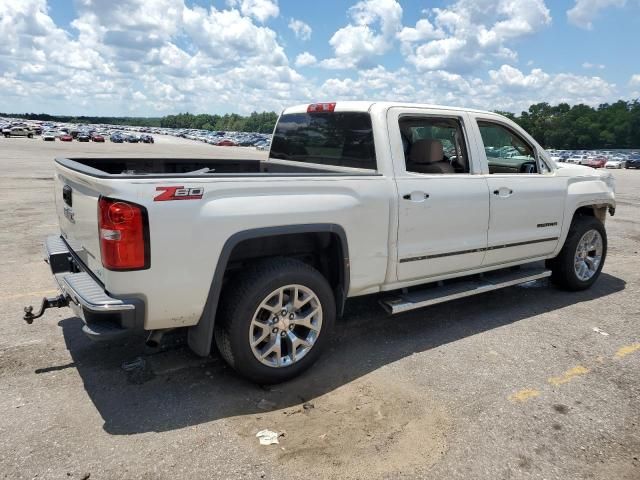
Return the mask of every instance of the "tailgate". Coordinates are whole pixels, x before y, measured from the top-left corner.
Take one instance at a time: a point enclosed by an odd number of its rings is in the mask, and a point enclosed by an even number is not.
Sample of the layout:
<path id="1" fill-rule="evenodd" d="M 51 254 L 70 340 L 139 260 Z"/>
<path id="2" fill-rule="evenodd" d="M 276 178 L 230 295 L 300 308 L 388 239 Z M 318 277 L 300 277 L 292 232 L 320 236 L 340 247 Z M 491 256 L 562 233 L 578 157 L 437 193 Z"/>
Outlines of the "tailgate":
<path id="1" fill-rule="evenodd" d="M 101 260 L 98 230 L 98 197 L 106 192 L 100 192 L 100 179 L 73 171 L 65 168 L 56 163 L 56 173 L 54 181 L 55 187 L 55 202 L 61 233 L 71 248 L 88 268 L 101 278 L 103 270 Z"/>

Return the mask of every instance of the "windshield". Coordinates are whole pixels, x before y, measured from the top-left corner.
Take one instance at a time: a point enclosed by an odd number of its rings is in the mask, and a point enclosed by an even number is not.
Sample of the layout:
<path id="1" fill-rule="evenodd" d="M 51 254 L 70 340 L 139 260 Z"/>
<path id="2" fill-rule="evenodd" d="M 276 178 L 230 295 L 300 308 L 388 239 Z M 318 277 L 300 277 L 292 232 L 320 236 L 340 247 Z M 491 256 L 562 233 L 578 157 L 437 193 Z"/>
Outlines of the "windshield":
<path id="1" fill-rule="evenodd" d="M 314 113 L 286 114 L 281 116 L 274 133 L 271 148 L 270 158 L 337 166 L 377 170 L 370 114 L 362 112 L 346 112 L 344 113 Z"/>

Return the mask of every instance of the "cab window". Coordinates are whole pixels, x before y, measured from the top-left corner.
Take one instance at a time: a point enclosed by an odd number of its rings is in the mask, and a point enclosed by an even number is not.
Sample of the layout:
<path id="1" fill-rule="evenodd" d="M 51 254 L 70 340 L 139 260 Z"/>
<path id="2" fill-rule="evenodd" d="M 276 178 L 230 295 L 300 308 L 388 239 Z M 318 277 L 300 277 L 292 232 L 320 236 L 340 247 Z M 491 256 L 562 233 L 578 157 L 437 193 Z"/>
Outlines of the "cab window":
<path id="1" fill-rule="evenodd" d="M 411 116 L 399 118 L 399 126 L 402 139 L 407 172 L 427 174 L 444 174 L 469 173 L 469 161 L 460 122 L 456 119 L 448 118 Z"/>
<path id="2" fill-rule="evenodd" d="M 486 121 L 477 121 L 483 142 L 488 164 L 490 174 L 504 173 L 515 174 L 525 173 L 524 174 L 538 173 L 535 151 L 531 145 L 510 129 L 500 124 Z"/>

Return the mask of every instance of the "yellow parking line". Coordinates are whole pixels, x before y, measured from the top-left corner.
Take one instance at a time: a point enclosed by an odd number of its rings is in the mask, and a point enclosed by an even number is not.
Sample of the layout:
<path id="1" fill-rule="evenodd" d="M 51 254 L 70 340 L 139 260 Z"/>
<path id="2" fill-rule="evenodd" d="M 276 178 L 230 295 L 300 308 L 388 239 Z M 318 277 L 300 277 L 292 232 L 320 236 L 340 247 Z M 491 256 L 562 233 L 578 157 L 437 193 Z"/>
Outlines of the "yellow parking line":
<path id="1" fill-rule="evenodd" d="M 515 393 L 508 397 L 510 401 L 515 402 L 525 402 L 532 398 L 534 398 L 540 395 L 540 391 L 536 389 L 524 389 Z"/>
<path id="2" fill-rule="evenodd" d="M 636 351 L 640 350 L 640 343 L 636 343 L 622 347 L 616 352 L 615 357 L 618 358 L 622 358 L 629 354 L 630 354 Z"/>
<path id="3" fill-rule="evenodd" d="M 48 290 L 44 291 L 30 292 L 28 293 L 11 295 L 2 297 L 0 297 L 0 301 L 10 300 L 13 299 L 25 297 L 36 296 L 40 296 L 49 295 L 57 293 L 57 291 L 55 290 Z"/>
<path id="4" fill-rule="evenodd" d="M 589 369 L 583 366 L 579 365 L 572 368 L 563 373 L 561 376 L 548 378 L 548 382 L 557 386 L 570 382 L 574 378 L 579 376 L 584 375 L 590 371 Z"/>
<path id="5" fill-rule="evenodd" d="M 566 371 L 562 375 L 555 377 L 550 377 L 547 382 L 556 386 L 565 384 L 577 377 L 585 375 L 590 372 L 590 369 L 581 365 L 578 365 Z M 523 403 L 532 398 L 538 397 L 542 394 L 538 389 L 532 388 L 527 388 L 511 394 L 508 398 L 511 402 L 518 403 Z M 632 344 L 623 346 L 618 349 L 613 358 L 623 358 L 632 353 L 640 351 L 640 341 Z M 606 362 L 608 357 L 598 356 L 595 360 L 601 364 Z"/>

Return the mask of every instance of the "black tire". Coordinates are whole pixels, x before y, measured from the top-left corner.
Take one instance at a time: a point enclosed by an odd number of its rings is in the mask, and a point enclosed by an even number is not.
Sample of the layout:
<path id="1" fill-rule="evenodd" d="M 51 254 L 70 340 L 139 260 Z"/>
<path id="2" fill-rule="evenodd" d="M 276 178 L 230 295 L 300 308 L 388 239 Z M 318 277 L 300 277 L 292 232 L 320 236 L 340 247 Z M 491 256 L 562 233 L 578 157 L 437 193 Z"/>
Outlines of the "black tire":
<path id="1" fill-rule="evenodd" d="M 307 369 L 317 360 L 329 341 L 335 322 L 336 312 L 335 301 L 331 287 L 324 276 L 314 268 L 298 260 L 286 258 L 276 258 L 258 262 L 231 279 L 222 292 L 220 308 L 216 317 L 214 336 L 218 350 L 227 363 L 243 376 L 259 384 L 271 384 L 286 381 L 300 374 Z M 303 358 L 293 364 L 276 368 L 261 363 L 254 354 L 249 343 L 249 331 L 253 317 L 260 304 L 276 289 L 293 284 L 301 285 L 311 290 L 318 298 L 322 311 L 322 323 L 320 331 L 313 345 Z"/>
<path id="2" fill-rule="evenodd" d="M 579 291 L 587 289 L 598 279 L 605 262 L 607 250 L 607 240 L 606 231 L 603 224 L 596 217 L 579 215 L 573 219 L 569 232 L 562 249 L 557 257 L 547 262 L 547 266 L 552 270 L 552 281 L 561 288 L 571 291 Z M 594 275 L 587 280 L 581 280 L 577 275 L 574 268 L 575 262 L 575 255 L 578 243 L 584 234 L 591 230 L 595 230 L 599 232 L 602 238 L 603 249 L 600 263 Z"/>
<path id="3" fill-rule="evenodd" d="M 27 135 L 29 139 L 33 138 L 33 134 L 29 134 Z"/>

